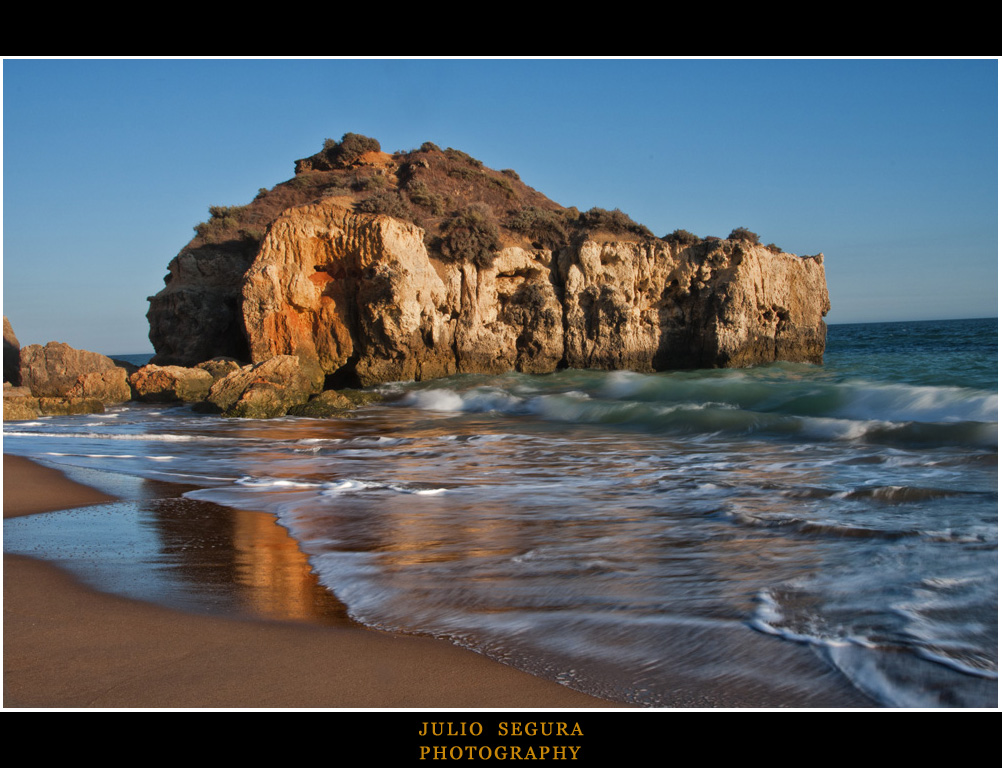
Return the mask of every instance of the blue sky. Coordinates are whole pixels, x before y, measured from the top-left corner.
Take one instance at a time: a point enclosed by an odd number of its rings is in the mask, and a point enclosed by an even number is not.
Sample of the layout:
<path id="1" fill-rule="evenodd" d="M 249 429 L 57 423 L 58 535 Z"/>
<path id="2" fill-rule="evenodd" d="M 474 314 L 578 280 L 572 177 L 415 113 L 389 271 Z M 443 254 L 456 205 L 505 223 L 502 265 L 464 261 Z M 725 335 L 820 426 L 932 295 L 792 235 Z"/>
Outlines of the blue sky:
<path id="1" fill-rule="evenodd" d="M 23 345 L 57 340 L 110 355 L 149 351 L 146 297 L 160 290 L 168 261 L 186 244 L 211 205 L 238 205 L 293 175 L 293 161 L 318 151 L 324 139 L 354 132 L 375 137 L 386 151 L 415 148 L 426 140 L 463 150 L 494 168 L 514 168 L 524 181 L 565 206 L 619 208 L 661 235 L 681 227 L 701 235 L 724 236 L 740 225 L 798 255 L 824 252 L 832 306 L 830 323 L 996 316 L 998 275 L 998 63 L 993 60 L 5 60 L 3 64 L 3 309 Z"/>

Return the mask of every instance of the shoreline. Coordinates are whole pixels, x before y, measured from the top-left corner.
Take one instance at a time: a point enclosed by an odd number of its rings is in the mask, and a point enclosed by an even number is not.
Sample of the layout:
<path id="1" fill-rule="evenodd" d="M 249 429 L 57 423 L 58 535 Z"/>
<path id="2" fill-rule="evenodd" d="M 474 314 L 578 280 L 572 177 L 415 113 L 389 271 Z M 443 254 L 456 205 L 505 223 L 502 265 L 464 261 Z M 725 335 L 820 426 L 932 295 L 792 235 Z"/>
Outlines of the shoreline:
<path id="1" fill-rule="evenodd" d="M 324 626 L 316 622 L 194 614 L 94 590 L 46 561 L 4 553 L 4 708 L 381 708 L 559 708 L 563 709 L 624 708 L 623 704 L 601 700 L 517 670 L 438 639 L 390 634 L 364 628 L 346 619 Z M 60 472 L 19 456 L 4 454 L 4 519 L 121 500 L 75 481 Z"/>
<path id="2" fill-rule="evenodd" d="M 69 466 L 63 471 L 21 456 L 4 454 L 4 518 L 37 516 L 5 527 L 4 582 L 4 708 L 141 708 L 502 709 L 637 710 L 635 705 L 582 693 L 434 637 L 388 633 L 351 620 L 344 605 L 321 584 L 298 543 L 272 514 L 184 498 L 185 485 Z M 725 658 L 757 656 L 766 669 L 796 671 L 800 685 L 704 676 L 682 663 L 671 675 L 675 700 L 659 708 L 708 709 L 854 709 L 880 707 L 806 648 L 773 638 L 741 634 L 715 638 Z M 58 534 L 47 546 L 45 556 L 66 566 L 33 557 L 34 543 L 49 534 L 46 526 Z M 146 537 L 146 544 L 130 550 L 130 539 Z M 679 636 L 680 647 L 691 647 L 692 638 Z"/>

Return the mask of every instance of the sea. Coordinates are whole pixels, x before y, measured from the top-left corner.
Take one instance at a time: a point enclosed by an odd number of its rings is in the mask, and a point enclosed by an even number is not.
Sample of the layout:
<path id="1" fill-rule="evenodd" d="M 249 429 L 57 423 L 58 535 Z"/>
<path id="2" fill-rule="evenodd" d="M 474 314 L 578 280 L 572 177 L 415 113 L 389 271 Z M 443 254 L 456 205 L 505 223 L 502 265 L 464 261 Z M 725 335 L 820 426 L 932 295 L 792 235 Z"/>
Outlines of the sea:
<path id="1" fill-rule="evenodd" d="M 274 516 L 304 555 L 315 578 L 359 623 L 381 630 L 438 637 L 567 686 L 636 707 L 777 706 L 997 707 L 998 701 L 998 320 L 994 319 L 831 325 L 823 365 L 780 363 L 749 368 L 655 373 L 564 370 L 546 375 L 468 375 L 376 387 L 386 398 L 343 419 L 235 420 L 197 413 L 189 407 L 125 404 L 98 415 L 3 423 L 3 451 L 35 458 L 79 478 L 130 478 L 177 500 L 171 505 L 126 503 L 4 521 L 4 550 L 54 559 L 97 587 L 211 612 L 211 553 L 199 552 L 202 577 L 172 577 L 170 563 L 211 547 L 198 533 L 204 514 L 188 515 L 179 534 L 176 503 L 196 504 L 218 516 L 245 509 Z M 156 577 L 124 579 L 138 568 Z"/>

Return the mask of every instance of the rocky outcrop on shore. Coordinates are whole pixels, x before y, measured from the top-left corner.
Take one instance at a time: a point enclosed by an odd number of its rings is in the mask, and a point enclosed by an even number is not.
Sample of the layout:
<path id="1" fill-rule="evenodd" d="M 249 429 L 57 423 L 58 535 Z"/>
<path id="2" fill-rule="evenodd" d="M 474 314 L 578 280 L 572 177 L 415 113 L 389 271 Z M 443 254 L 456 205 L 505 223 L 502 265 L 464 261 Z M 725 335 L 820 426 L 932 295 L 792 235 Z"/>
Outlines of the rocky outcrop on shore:
<path id="1" fill-rule="evenodd" d="M 17 365 L 12 360 L 8 381 L 5 373 L 3 417 L 5 421 L 30 419 L 41 416 L 103 413 L 105 405 L 126 402 L 132 398 L 132 391 L 128 383 L 129 366 L 97 353 L 75 349 L 64 343 L 50 342 L 44 346 L 35 344 L 21 348 Z M 21 381 L 21 386 L 15 386 L 14 381 Z"/>
<path id="2" fill-rule="evenodd" d="M 129 382 L 132 388 L 134 399 L 146 402 L 198 402 L 206 399 L 214 382 L 213 376 L 206 370 L 199 368 L 188 368 L 180 366 L 166 366 L 148 365 L 142 367 L 129 377 Z"/>
<path id="3" fill-rule="evenodd" d="M 165 288 L 150 300 L 149 318 L 156 363 L 192 366 L 219 354 L 259 363 L 277 355 L 292 355 L 323 370 L 327 386 L 367 386 L 395 380 L 423 380 L 457 373 L 550 372 L 564 367 L 660 371 L 665 369 L 745 366 L 782 360 L 821 363 L 829 304 L 822 256 L 800 257 L 760 243 L 756 234 L 739 227 L 727 238 L 699 238 L 681 230 L 659 239 L 618 211 L 564 209 L 523 184 L 513 171 L 494 172 L 463 152 L 426 145 L 409 153 L 383 154 L 375 141 L 348 133 L 341 143 L 328 141 L 323 152 L 297 163 L 297 176 L 238 209 L 219 209 L 171 264 Z M 299 205 L 286 203 L 310 194 L 314 197 Z"/>
<path id="4" fill-rule="evenodd" d="M 22 382 L 37 397 L 76 398 L 93 399 L 105 404 L 125 402 L 131 399 L 132 393 L 127 380 L 128 371 L 126 366 L 98 353 L 75 349 L 67 344 L 58 342 L 50 342 L 43 346 L 35 344 L 22 348 L 20 358 L 20 370 Z"/>
<path id="5" fill-rule="evenodd" d="M 296 177 L 259 193 L 248 206 L 211 206 L 209 220 L 196 227 L 196 237 L 170 262 L 164 288 L 149 300 L 150 339 L 157 353 L 150 366 L 130 371 L 105 357 L 54 343 L 20 349 L 20 376 L 32 398 L 66 398 L 106 403 L 135 400 L 197 404 L 198 409 L 231 416 L 337 415 L 353 404 L 329 390 L 466 373 L 548 373 L 565 367 L 650 372 L 672 369 L 746 366 L 777 361 L 822 362 L 829 302 L 822 254 L 802 258 L 761 242 L 756 234 L 739 226 L 726 239 L 696 236 L 681 229 L 659 238 L 618 210 L 564 208 L 526 185 L 513 170 L 495 171 L 461 151 L 428 143 L 413 151 L 385 154 L 375 139 L 347 133 L 340 142 L 325 140 L 323 151 L 296 162 Z M 5 368 L 18 343 L 5 319 Z"/>
<path id="6" fill-rule="evenodd" d="M 324 374 L 315 362 L 288 355 L 275 355 L 260 363 L 245 366 L 222 378 L 213 384 L 200 410 L 214 411 L 227 416 L 251 418 L 272 418 L 284 415 L 294 406 L 306 403 L 312 395 L 319 394 L 323 390 Z"/>
<path id="7" fill-rule="evenodd" d="M 226 356 L 248 360 L 241 322 L 241 288 L 243 276 L 253 259 L 255 251 L 238 242 L 234 245 L 209 245 L 185 251 L 172 261 L 166 287 L 150 300 L 151 306 L 148 316 L 150 324 L 150 337 L 158 353 L 156 360 L 157 364 L 190 366 L 217 356 Z"/>
<path id="8" fill-rule="evenodd" d="M 297 356 L 277 355 L 259 363 L 241 366 L 230 358 L 215 358 L 194 367 L 147 365 L 140 368 L 88 351 L 74 349 L 65 344 L 51 342 L 43 347 L 35 345 L 24 348 L 17 374 L 26 383 L 20 387 L 4 381 L 3 416 L 5 421 L 26 420 L 46 416 L 103 413 L 107 404 L 117 404 L 132 400 L 149 403 L 190 404 L 200 412 L 217 413 L 228 417 L 273 418 L 288 414 L 317 418 L 339 417 L 378 397 L 371 393 L 323 391 L 324 375 L 318 364 Z"/>

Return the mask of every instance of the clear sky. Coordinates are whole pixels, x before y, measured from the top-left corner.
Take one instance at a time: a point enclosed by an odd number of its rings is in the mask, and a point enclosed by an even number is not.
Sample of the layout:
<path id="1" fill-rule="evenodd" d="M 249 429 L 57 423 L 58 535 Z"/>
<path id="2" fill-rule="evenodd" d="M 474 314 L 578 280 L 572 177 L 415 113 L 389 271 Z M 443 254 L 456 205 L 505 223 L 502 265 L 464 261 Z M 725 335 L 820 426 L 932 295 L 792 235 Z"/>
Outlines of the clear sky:
<path id="1" fill-rule="evenodd" d="M 496 169 L 514 168 L 524 181 L 565 206 L 620 208 L 660 236 L 679 228 L 722 237 L 740 225 L 796 254 L 825 253 L 833 323 L 997 316 L 998 297 L 998 61 L 981 60 L 7 60 L 3 64 L 3 309 L 23 345 L 57 340 L 110 355 L 149 352 L 146 297 L 160 290 L 168 261 L 186 244 L 211 205 L 239 205 L 293 174 L 293 162 L 349 131 L 375 137 L 386 151 L 415 148 L 426 141 L 463 150 Z"/>

